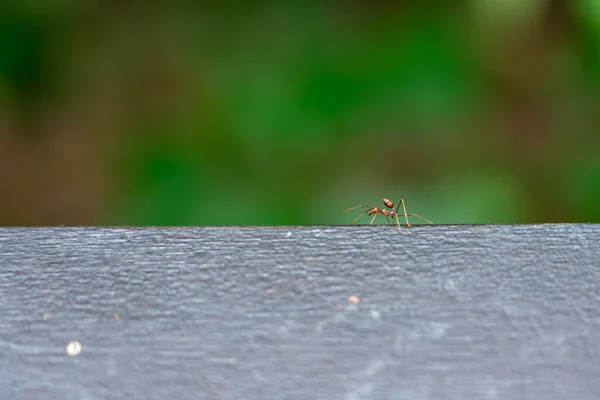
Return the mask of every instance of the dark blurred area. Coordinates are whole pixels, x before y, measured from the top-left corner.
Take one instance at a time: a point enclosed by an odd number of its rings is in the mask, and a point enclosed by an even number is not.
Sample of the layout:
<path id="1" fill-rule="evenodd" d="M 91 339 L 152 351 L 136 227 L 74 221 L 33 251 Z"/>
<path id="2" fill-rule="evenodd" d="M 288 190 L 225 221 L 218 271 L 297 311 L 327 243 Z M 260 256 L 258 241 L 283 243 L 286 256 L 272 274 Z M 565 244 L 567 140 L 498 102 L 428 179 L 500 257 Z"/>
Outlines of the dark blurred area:
<path id="1" fill-rule="evenodd" d="M 382 197 L 405 198 L 408 210 L 440 223 L 600 222 L 600 2 L 585 0 L 536 0 L 400 1 L 392 5 L 387 1 L 187 2 L 129 2 L 4 0 L 0 6 L 0 225 L 175 225 L 348 224 L 357 213 L 341 213 L 346 208 L 361 204 L 380 206 Z"/>

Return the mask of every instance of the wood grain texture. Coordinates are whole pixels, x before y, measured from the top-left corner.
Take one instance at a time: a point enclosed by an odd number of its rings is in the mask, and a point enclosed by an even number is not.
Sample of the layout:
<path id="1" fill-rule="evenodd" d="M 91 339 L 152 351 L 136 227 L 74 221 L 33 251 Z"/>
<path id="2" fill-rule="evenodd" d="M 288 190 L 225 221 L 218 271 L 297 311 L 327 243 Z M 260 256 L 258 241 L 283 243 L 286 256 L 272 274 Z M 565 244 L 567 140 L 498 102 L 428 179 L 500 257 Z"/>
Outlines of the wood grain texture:
<path id="1" fill-rule="evenodd" d="M 503 225 L 415 226 L 398 235 L 393 226 L 295 227 L 0 228 L 0 399 L 488 399 L 597 399 L 600 392 L 600 225 Z M 64 350 L 70 340 L 79 340 L 84 349 L 77 357 L 69 357 Z M 353 295 L 361 299 L 357 305 L 347 301 Z"/>

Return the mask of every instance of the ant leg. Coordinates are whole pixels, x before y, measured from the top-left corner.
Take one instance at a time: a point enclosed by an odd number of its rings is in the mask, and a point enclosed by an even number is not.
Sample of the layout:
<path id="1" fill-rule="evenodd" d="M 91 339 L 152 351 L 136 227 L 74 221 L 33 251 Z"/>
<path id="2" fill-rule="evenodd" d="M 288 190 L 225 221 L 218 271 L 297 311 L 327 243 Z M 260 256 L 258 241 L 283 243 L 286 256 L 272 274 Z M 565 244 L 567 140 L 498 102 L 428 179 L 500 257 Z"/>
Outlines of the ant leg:
<path id="1" fill-rule="evenodd" d="M 413 216 L 421 219 L 431 224 L 433 224 L 433 222 L 425 218 L 413 213 L 409 213 L 411 214 L 407 214 L 407 216 Z"/>
<path id="2" fill-rule="evenodd" d="M 387 218 L 388 225 L 390 225 L 390 220 L 388 215 L 386 215 L 386 220 Z"/>
<path id="3" fill-rule="evenodd" d="M 362 216 L 368 213 L 371 210 L 368 210 L 358 215 L 352 222 L 352 224 L 356 224 L 354 223 Z"/>
<path id="4" fill-rule="evenodd" d="M 377 215 L 377 213 L 374 213 L 374 215 L 370 223 L 368 224 L 371 225 L 372 225 Z"/>
<path id="5" fill-rule="evenodd" d="M 397 212 L 400 206 L 401 204 L 402 206 L 404 211 L 404 215 L 408 227 L 411 227 L 411 225 L 408 220 L 408 217 L 405 205 L 404 199 L 400 199 L 400 205 L 399 203 L 396 209 L 396 215 L 398 219 L 398 215 Z M 398 223 L 399 225 L 399 220 Z"/>
<path id="6" fill-rule="evenodd" d="M 398 214 L 395 215 L 397 216 L 395 216 L 398 228 L 398 234 L 401 234 L 401 230 L 399 220 Z"/>

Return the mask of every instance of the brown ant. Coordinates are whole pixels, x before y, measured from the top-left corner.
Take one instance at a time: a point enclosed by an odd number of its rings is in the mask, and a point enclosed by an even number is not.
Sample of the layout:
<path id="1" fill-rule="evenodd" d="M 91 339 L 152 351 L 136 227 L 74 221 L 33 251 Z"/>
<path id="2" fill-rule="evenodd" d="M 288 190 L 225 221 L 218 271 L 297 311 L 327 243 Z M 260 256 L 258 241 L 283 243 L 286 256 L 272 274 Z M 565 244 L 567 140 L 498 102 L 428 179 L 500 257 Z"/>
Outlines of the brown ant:
<path id="1" fill-rule="evenodd" d="M 383 198 L 381 202 L 389 209 L 375 207 L 371 206 L 361 205 L 350 208 L 342 211 L 345 212 L 360 208 L 369 208 L 367 210 L 357 216 L 352 223 L 353 224 L 362 216 L 366 214 L 373 217 L 369 225 L 372 225 L 378 213 L 380 213 L 385 216 L 390 225 L 390 216 L 392 220 L 396 219 L 399 235 L 401 232 L 399 219 L 400 215 L 405 217 L 407 226 L 412 227 L 408 220 L 408 216 L 414 216 L 432 224 L 433 222 L 414 213 L 407 214 L 404 199 L 400 199 L 398 206 L 394 209 L 394 202 L 387 198 Z M 401 204 L 405 214 L 398 214 L 398 210 Z"/>

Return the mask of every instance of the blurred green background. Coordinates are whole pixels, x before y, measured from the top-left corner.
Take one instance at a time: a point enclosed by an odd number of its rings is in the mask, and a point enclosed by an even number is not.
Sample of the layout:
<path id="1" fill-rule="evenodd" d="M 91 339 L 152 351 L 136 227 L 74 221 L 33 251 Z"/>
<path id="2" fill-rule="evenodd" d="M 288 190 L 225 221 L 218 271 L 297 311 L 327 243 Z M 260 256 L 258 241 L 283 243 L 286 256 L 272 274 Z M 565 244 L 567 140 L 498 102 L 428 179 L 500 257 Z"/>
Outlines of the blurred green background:
<path id="1" fill-rule="evenodd" d="M 341 210 L 359 204 L 380 206 L 381 197 L 405 198 L 408 210 L 440 223 L 600 222 L 600 0 L 524 0 L 402 1 L 334 1 L 180 2 L 64 0 L 3 0 L 0 6 L 0 225 L 154 225 L 349 224 L 357 213 L 342 214 Z"/>

